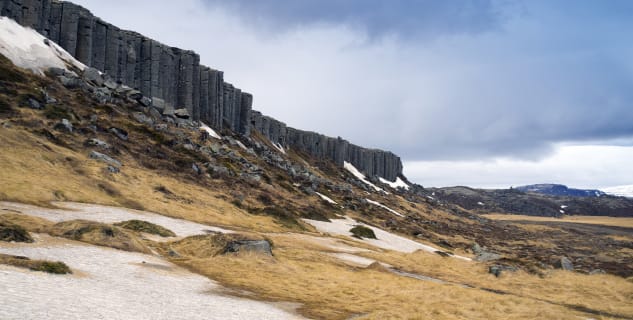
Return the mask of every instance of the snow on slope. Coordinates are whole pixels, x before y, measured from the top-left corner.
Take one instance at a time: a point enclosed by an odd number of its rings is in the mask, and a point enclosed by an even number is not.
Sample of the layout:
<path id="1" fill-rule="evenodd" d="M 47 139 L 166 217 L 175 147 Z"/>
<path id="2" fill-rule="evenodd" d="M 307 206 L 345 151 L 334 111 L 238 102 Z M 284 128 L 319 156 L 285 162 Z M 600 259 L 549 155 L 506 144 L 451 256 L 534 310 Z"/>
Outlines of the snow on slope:
<path id="1" fill-rule="evenodd" d="M 348 162 L 344 162 L 344 169 L 345 169 L 353 175 L 364 183 L 370 186 L 376 190 L 377 191 L 383 191 L 384 193 L 384 190 L 378 187 L 366 179 L 365 175 L 362 173 L 350 163 Z"/>
<path id="2" fill-rule="evenodd" d="M 43 235 L 36 235 L 36 244 L 13 243 L 0 243 L 0 253 L 64 262 L 75 271 L 75 275 L 53 275 L 0 265 L 0 287 L 2 291 L 0 298 L 0 319 L 137 319 L 141 320 L 170 319 L 221 319 L 234 320 L 257 319 L 304 319 L 269 303 L 231 296 L 223 292 L 225 288 L 212 280 L 179 267 L 155 256 L 95 246 Z"/>
<path id="3" fill-rule="evenodd" d="M 368 199 L 364 199 L 369 203 L 378 206 L 385 209 L 394 214 L 401 217 L 403 217 L 405 216 L 396 211 L 376 201 L 375 201 Z"/>
<path id="4" fill-rule="evenodd" d="M 395 182 L 392 182 L 385 179 L 381 177 L 379 177 L 380 182 L 390 186 L 390 187 L 394 189 L 403 188 L 406 190 L 409 190 L 409 185 L 407 184 L 398 177 L 397 177 Z"/>
<path id="5" fill-rule="evenodd" d="M 72 65 L 82 70 L 87 67 L 72 57 L 69 53 L 53 42 L 47 39 L 32 29 L 23 27 L 13 20 L 6 17 L 0 17 L 0 53 L 6 57 L 19 67 L 30 70 L 37 74 L 43 75 L 46 70 L 52 67 L 62 68 L 66 69 L 68 65 Z"/>
<path id="6" fill-rule="evenodd" d="M 601 190 L 605 192 L 610 195 L 627 197 L 629 198 L 633 198 L 633 185 L 623 185 L 625 186 L 620 186 L 605 188 Z"/>
<path id="7" fill-rule="evenodd" d="M 318 196 L 327 202 L 333 204 L 337 204 L 337 202 L 336 202 L 330 198 L 318 192 L 315 192 Z"/>
<path id="8" fill-rule="evenodd" d="M 220 135 L 218 134 L 212 129 L 207 125 L 201 122 L 201 124 L 200 129 L 201 129 L 207 132 L 209 135 L 210 136 L 217 139 L 222 139 Z"/>

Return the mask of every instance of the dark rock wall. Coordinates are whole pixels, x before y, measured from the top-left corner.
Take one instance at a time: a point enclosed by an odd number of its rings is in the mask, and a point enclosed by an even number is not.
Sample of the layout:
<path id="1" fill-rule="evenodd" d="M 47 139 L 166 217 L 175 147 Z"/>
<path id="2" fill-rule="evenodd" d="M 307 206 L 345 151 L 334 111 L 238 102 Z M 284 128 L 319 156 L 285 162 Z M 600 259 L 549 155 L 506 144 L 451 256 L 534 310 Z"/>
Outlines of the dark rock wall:
<path id="1" fill-rule="evenodd" d="M 175 108 L 186 108 L 193 119 L 203 121 L 217 130 L 228 129 L 246 136 L 254 129 L 273 141 L 285 147 L 295 148 L 321 159 L 331 159 L 341 166 L 345 160 L 351 163 L 369 176 L 380 176 L 393 181 L 402 171 L 402 165 L 399 157 L 389 152 L 359 147 L 339 138 L 331 138 L 317 133 L 288 128 L 284 123 L 252 110 L 253 96 L 224 81 L 223 73 L 200 64 L 200 56 L 194 52 L 168 46 L 132 31 L 122 30 L 102 20 L 83 7 L 69 2 L 50 0 L 0 0 L 0 15 L 12 18 L 22 25 L 30 27 L 57 43 L 84 64 L 101 70 L 117 81 L 137 89 L 147 96 L 161 99 Z"/>

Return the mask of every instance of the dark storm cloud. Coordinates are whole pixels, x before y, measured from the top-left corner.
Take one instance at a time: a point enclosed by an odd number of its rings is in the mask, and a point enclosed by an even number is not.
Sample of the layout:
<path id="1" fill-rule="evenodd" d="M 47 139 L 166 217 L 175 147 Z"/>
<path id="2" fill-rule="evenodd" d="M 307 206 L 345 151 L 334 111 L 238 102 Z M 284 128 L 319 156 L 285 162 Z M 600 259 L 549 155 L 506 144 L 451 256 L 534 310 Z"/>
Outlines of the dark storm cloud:
<path id="1" fill-rule="evenodd" d="M 407 38 L 448 33 L 476 33 L 495 28 L 499 25 L 501 17 L 499 12 L 490 0 L 459 0 L 449 1 L 427 0 L 261 0 L 254 1 L 247 0 L 206 0 L 207 5 L 227 8 L 238 14 L 247 24 L 285 29 L 315 25 L 330 24 L 338 25 L 343 24 L 365 31 L 372 37 L 390 35 Z"/>

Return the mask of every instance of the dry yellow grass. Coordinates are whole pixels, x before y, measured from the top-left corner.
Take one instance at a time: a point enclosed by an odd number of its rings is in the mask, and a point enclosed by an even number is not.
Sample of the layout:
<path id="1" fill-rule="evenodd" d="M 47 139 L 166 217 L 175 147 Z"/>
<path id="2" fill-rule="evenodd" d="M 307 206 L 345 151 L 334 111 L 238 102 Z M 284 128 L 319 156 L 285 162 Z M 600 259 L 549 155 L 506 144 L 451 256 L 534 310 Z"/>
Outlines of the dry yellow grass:
<path id="1" fill-rule="evenodd" d="M 494 220 L 513 221 L 525 221 L 548 222 L 565 222 L 600 225 L 623 227 L 633 228 L 633 218 L 625 217 L 616 217 L 594 216 L 565 216 L 562 218 L 544 217 L 520 215 L 498 214 L 487 214 L 483 217 Z"/>
<path id="2" fill-rule="evenodd" d="M 271 237 L 276 245 L 274 262 L 269 258 L 253 254 L 218 256 L 207 258 L 188 257 L 177 259 L 176 262 L 233 288 L 254 292 L 261 298 L 302 303 L 301 313 L 307 316 L 322 319 L 345 319 L 356 314 L 362 319 L 503 319 L 510 317 L 514 319 L 573 319 L 597 316 L 575 310 L 572 305 L 626 317 L 633 317 L 633 307 L 628 303 L 633 293 L 633 285 L 620 278 L 609 276 L 588 276 L 564 272 L 553 272 L 544 279 L 520 272 L 497 278 L 487 274 L 485 265 L 453 259 L 447 259 L 431 254 L 364 253 L 364 255 L 390 263 L 403 269 L 443 278 L 451 281 L 468 283 L 477 287 L 508 291 L 513 294 L 502 295 L 475 288 L 465 288 L 455 284 L 440 284 L 407 278 L 372 268 L 363 269 L 349 267 L 324 252 L 315 251 L 313 247 L 306 249 L 301 241 L 293 242 L 287 236 Z"/>
<path id="3" fill-rule="evenodd" d="M 51 207 L 50 202 L 59 200 L 120 206 L 151 211 L 170 216 L 212 225 L 265 232 L 276 232 L 286 230 L 269 217 L 252 215 L 219 198 L 223 193 L 203 188 L 197 185 L 184 182 L 172 177 L 147 170 L 137 165 L 134 159 L 123 157 L 119 158 L 124 164 L 121 173 L 114 175 L 104 172 L 104 165 L 87 157 L 87 151 L 77 152 L 50 143 L 43 138 L 22 130 L 0 127 L 0 162 L 2 166 L 0 172 L 0 200 L 14 201 Z M 186 201 L 176 201 L 165 197 L 162 193 L 155 190 L 156 186 L 163 186 Z"/>

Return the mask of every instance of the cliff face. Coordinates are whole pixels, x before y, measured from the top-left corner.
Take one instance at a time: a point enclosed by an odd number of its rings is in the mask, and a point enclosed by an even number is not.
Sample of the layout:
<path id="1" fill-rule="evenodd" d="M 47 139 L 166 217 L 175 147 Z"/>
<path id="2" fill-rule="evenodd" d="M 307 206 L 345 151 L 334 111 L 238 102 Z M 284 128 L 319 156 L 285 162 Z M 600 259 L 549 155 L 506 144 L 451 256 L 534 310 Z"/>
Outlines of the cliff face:
<path id="1" fill-rule="evenodd" d="M 400 158 L 393 153 L 354 145 L 340 138 L 334 138 L 315 133 L 291 128 L 279 121 L 252 110 L 253 96 L 224 81 L 223 72 L 201 65 L 199 55 L 194 52 L 168 46 L 132 31 L 122 30 L 96 17 L 87 9 L 69 2 L 46 0 L 0 0 L 0 14 L 11 18 L 21 24 L 32 28 L 57 43 L 81 62 L 104 72 L 114 79 L 137 89 L 155 101 L 161 100 L 176 108 L 186 108 L 194 120 L 201 120 L 217 130 L 227 129 L 246 136 L 253 130 L 257 130 L 272 141 L 286 147 L 298 149 L 318 158 L 332 160 L 341 166 L 346 160 L 369 176 L 378 176 L 394 181 L 398 175 L 402 175 L 402 164 Z"/>

